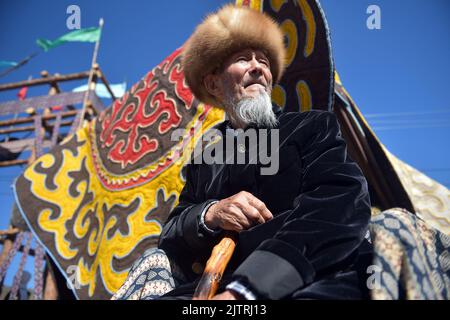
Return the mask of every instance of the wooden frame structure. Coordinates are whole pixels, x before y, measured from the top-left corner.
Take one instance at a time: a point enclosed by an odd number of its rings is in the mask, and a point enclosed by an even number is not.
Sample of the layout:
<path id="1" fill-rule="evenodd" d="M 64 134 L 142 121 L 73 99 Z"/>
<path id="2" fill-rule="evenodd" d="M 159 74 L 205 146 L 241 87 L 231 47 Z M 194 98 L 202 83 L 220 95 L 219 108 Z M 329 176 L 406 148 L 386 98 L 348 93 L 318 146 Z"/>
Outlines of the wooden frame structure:
<path id="1" fill-rule="evenodd" d="M 48 95 L 0 103 L 0 168 L 19 165 L 28 165 L 35 161 L 38 157 L 48 151 L 66 136 L 75 132 L 82 126 L 84 119 L 88 120 L 102 112 L 106 108 L 95 92 L 96 83 L 99 79 L 105 86 L 114 101 L 116 98 L 99 66 L 93 59 L 91 70 L 82 72 L 64 75 L 55 74 L 50 76 L 47 71 L 41 71 L 41 78 L 0 85 L 0 91 L 15 90 L 20 88 L 46 85 L 50 86 Z M 26 230 L 24 223 L 19 226 L 12 225 L 6 230 L 0 230 L 0 242 L 3 246 L 0 256 L 0 266 L 6 264 L 11 259 L 12 251 L 17 235 Z M 47 260 L 46 271 L 44 277 L 43 299 L 57 299 L 60 295 L 54 270 Z M 79 92 L 62 92 L 59 83 L 83 79 L 88 79 L 88 90 Z M 36 256 L 36 250 L 17 243 L 17 252 L 24 252 L 28 255 Z M 27 131 L 31 137 L 22 137 Z M 65 127 L 70 127 L 64 133 L 61 129 Z M 2 286 L 2 279 L 0 279 L 0 289 Z M 55 110 L 57 105 L 59 110 Z"/>
<path id="2" fill-rule="evenodd" d="M 42 78 L 0 85 L 0 92 L 2 91 L 41 85 L 50 85 L 48 96 L 41 96 L 25 99 L 21 101 L 12 101 L 0 103 L 0 117 L 4 118 L 10 115 L 11 119 L 0 120 L 0 148 L 4 153 L 9 152 L 10 158 L 6 157 L 0 158 L 0 167 L 26 164 L 35 159 L 36 153 L 40 154 L 41 149 L 48 149 L 54 146 L 58 141 L 58 136 L 62 127 L 70 126 L 69 134 L 75 132 L 80 125 L 82 119 L 96 115 L 105 109 L 103 103 L 95 93 L 95 86 L 98 79 L 102 80 L 114 101 L 115 97 L 105 77 L 97 64 L 94 64 L 94 75 L 88 86 L 89 90 L 81 92 L 61 92 L 58 83 L 68 81 L 89 78 L 90 71 L 66 75 L 57 75 L 49 76 L 46 71 L 41 72 Z M 34 132 L 34 139 L 2 139 L 2 136 L 21 132 Z M 14 155 L 18 154 L 30 149 L 32 153 L 28 159 L 13 159 Z M 60 106 L 66 109 L 56 112 L 52 111 L 53 106 Z M 77 109 L 73 106 L 81 103 L 82 107 Z M 50 135 L 49 139 L 45 139 L 46 135 Z"/>

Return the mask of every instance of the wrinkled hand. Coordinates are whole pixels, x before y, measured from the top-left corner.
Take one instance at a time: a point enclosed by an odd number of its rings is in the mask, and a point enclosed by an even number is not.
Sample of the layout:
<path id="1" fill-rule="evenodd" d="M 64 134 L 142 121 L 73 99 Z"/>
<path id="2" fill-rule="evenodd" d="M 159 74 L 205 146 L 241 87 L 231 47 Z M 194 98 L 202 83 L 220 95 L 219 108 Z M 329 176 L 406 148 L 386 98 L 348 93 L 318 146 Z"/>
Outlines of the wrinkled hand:
<path id="1" fill-rule="evenodd" d="M 215 229 L 220 228 L 227 230 L 239 232 L 248 229 L 254 225 L 261 224 L 273 218 L 273 216 L 264 203 L 250 193 L 245 191 L 242 191 L 228 198 L 222 200 L 212 205 L 205 214 L 205 223 L 208 228 Z"/>

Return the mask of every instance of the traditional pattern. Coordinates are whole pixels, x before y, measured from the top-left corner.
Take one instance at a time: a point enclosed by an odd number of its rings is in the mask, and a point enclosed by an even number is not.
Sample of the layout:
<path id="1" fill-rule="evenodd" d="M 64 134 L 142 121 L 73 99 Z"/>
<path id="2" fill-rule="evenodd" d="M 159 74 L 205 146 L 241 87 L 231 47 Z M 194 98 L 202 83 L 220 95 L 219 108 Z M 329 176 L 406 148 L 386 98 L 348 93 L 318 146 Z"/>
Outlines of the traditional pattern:
<path id="1" fill-rule="evenodd" d="M 98 177 L 106 188 L 113 190 L 125 189 L 145 183 L 158 175 L 169 167 L 180 155 L 189 143 L 194 132 L 198 132 L 203 121 L 210 110 L 211 106 L 202 106 L 202 111 L 193 106 L 194 97 L 185 84 L 179 61 L 181 49 L 178 49 L 156 68 L 147 74 L 145 78 L 130 89 L 125 96 L 99 117 L 91 130 L 91 148 L 96 172 Z M 173 140 L 171 135 L 175 129 L 188 127 L 192 129 L 186 131 L 181 144 L 178 140 Z"/>
<path id="2" fill-rule="evenodd" d="M 192 95 L 184 83 L 180 65 L 180 48 L 149 73 L 124 96 L 92 122 L 87 124 L 74 135 L 68 138 L 49 153 L 41 157 L 18 178 L 15 184 L 16 196 L 20 209 L 28 224 L 67 278 L 78 299 L 108 299 L 123 283 L 133 262 L 147 249 L 157 244 L 162 225 L 176 202 L 184 183 L 182 168 L 196 142 L 204 131 L 224 119 L 223 111 L 199 103 Z"/>
<path id="3" fill-rule="evenodd" d="M 116 292 L 112 298 L 112 300 L 152 300 L 157 298 L 174 289 L 182 278 L 177 278 L 176 270 L 171 270 L 173 269 L 164 251 L 160 249 L 153 248 L 146 251 L 141 258 L 136 261 L 130 271 L 127 279 L 120 289 Z"/>
<path id="4" fill-rule="evenodd" d="M 6 273 L 14 257 L 17 253 L 23 241 L 24 236 L 26 235 L 26 232 L 21 232 L 19 233 L 18 233 L 11 249 L 8 253 L 7 257 L 3 262 L 3 263 L 0 267 L 0 281 L 1 283 L 4 279 L 6 275 Z"/>
<path id="5" fill-rule="evenodd" d="M 393 155 L 383 146 L 384 151 L 394 168 L 394 169 L 413 204 L 417 215 L 428 223 L 432 227 L 437 229 L 447 235 L 450 235 L 450 190 L 399 159 Z"/>
<path id="6" fill-rule="evenodd" d="M 424 221 L 403 209 L 391 209 L 373 217 L 370 226 L 370 230 L 375 252 L 374 263 L 370 271 L 374 273 L 368 280 L 368 285 L 371 290 L 371 299 L 415 299 L 450 299 L 450 237 L 429 225 Z"/>
<path id="7" fill-rule="evenodd" d="M 315 0 L 297 0 L 293 1 L 279 0 L 239 0 L 238 4 L 246 5 L 256 10 L 261 10 L 272 16 L 280 25 L 284 32 L 287 46 L 286 71 L 279 84 L 274 87 L 272 101 L 286 111 L 302 112 L 313 109 L 326 110 L 331 110 L 334 100 L 334 63 L 332 58 L 329 31 L 325 17 L 319 2 Z"/>
<path id="8" fill-rule="evenodd" d="M 29 252 L 31 244 L 32 236 L 33 235 L 29 232 L 25 232 L 25 238 L 26 240 L 21 259 L 19 265 L 18 270 L 15 275 L 14 278 L 12 287 L 10 293 L 9 300 L 17 300 L 19 291 L 22 281 L 22 277 L 24 273 L 24 269 L 25 265 Z"/>
<path id="9" fill-rule="evenodd" d="M 44 249 L 41 244 L 37 243 L 36 244 L 34 262 L 34 296 L 35 300 L 42 300 L 43 296 L 44 268 L 44 253 L 45 255 Z"/>

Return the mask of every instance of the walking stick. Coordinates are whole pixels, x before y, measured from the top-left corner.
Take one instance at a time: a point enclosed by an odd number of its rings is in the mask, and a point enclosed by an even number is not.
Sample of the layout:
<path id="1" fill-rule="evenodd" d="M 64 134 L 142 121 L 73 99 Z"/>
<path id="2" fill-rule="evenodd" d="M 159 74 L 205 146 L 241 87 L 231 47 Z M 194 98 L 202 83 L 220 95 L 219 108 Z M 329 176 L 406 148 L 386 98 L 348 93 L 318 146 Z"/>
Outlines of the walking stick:
<path id="1" fill-rule="evenodd" d="M 194 294 L 193 299 L 196 300 L 209 300 L 215 295 L 227 264 L 230 260 L 236 246 L 236 234 L 228 232 L 217 245 L 213 248 L 212 253 L 207 262 L 205 269 Z"/>

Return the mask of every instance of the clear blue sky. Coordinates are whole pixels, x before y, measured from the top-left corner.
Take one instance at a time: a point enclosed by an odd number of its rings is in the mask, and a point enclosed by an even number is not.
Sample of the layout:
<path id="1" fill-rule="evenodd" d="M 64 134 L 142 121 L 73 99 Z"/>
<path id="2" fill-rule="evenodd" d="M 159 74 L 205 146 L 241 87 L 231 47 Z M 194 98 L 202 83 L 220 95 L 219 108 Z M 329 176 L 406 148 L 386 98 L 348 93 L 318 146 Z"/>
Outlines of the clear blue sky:
<path id="1" fill-rule="evenodd" d="M 335 63 L 343 83 L 381 140 L 393 154 L 450 188 L 449 142 L 450 138 L 450 103 L 448 99 L 450 66 L 450 1 L 446 0 L 322 0 L 322 4 L 330 26 Z M 205 15 L 228 1 L 211 0 L 157 1 L 132 0 L 128 1 L 107 0 L 95 1 L 64 0 L 56 1 L 45 0 L 41 1 L 0 1 L 0 60 L 19 61 L 32 52 L 41 50 L 34 44 L 38 37 L 53 39 L 69 31 L 66 26 L 66 8 L 73 3 L 81 8 L 81 28 L 97 26 L 99 18 L 103 17 L 105 21 L 98 61 L 110 83 L 118 83 L 126 80 L 129 86 L 136 82 L 165 57 L 184 42 Z M 37 78 L 41 70 L 63 74 L 88 70 L 92 55 L 93 43 L 69 43 L 39 55 L 22 68 L 0 79 L 0 83 L 24 80 L 31 76 Z M 0 201 L 4 210 L 0 213 L 0 230 L 7 227 L 13 198 L 10 186 L 14 177 L 21 173 L 22 167 L 0 169 Z M 369 30 L 366 25 L 367 16 L 366 9 L 373 3 L 381 8 L 381 30 Z M 16 92 L 2 92 L 0 96 L 0 101 L 14 100 Z M 30 89 L 29 95 L 46 94 L 47 87 Z M 78 84 L 63 84 L 62 89 L 68 91 Z M 5 283 L 10 284 L 13 276 L 10 272 Z M 32 270 L 32 263 L 27 263 L 27 270 Z"/>

